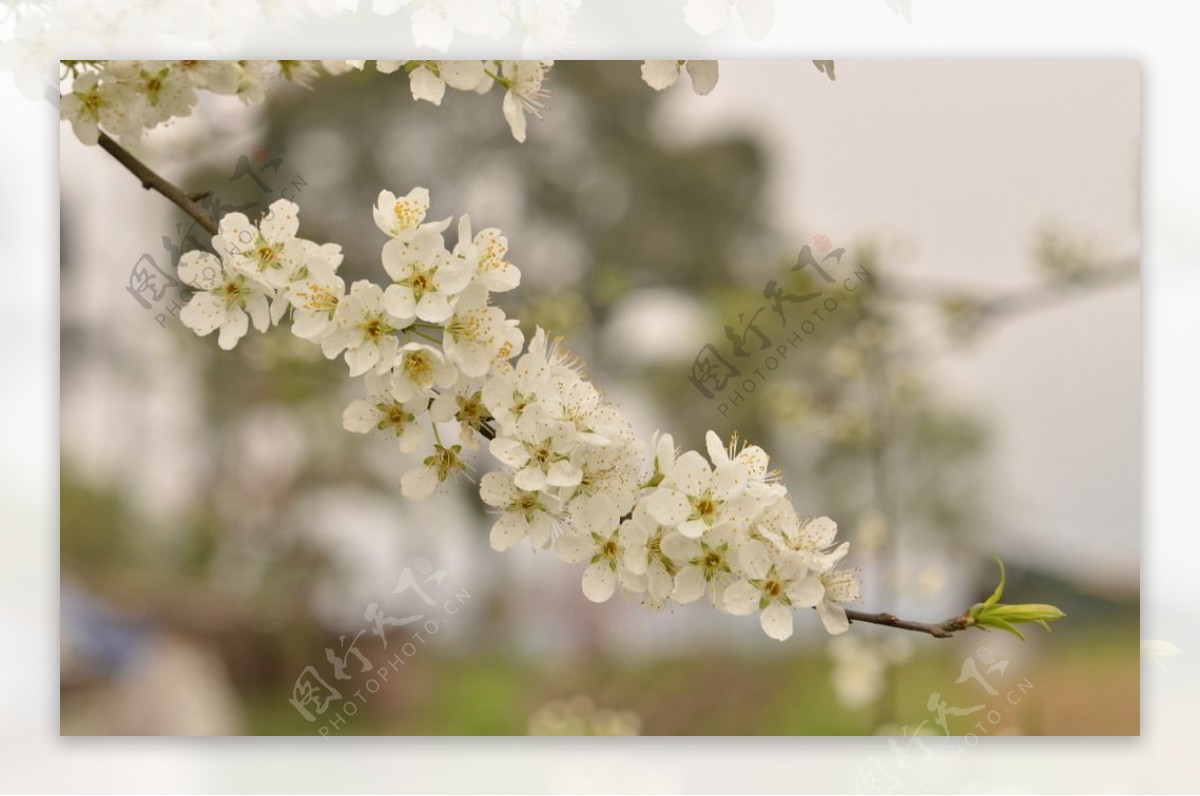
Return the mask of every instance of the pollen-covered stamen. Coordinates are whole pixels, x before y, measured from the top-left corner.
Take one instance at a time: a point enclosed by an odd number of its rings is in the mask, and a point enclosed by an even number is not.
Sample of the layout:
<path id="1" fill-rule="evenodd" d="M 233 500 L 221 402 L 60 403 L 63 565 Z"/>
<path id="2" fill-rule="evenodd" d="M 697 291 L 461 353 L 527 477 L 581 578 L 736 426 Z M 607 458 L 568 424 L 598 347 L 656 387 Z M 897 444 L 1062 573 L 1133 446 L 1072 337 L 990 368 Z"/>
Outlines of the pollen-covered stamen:
<path id="1" fill-rule="evenodd" d="M 470 396 L 457 396 L 456 400 L 458 407 L 455 418 L 460 422 L 474 429 L 478 430 L 490 416 L 482 401 L 482 394 L 477 392 Z"/>
<path id="2" fill-rule="evenodd" d="M 363 335 L 365 339 L 376 342 L 391 333 L 395 331 L 380 314 L 379 315 L 369 316 L 363 321 L 357 324 L 356 327 Z"/>
<path id="3" fill-rule="evenodd" d="M 615 570 L 622 555 L 623 551 L 616 534 L 605 536 L 595 533 L 591 534 L 596 546 L 596 552 L 591 559 L 591 563 L 605 562 L 611 569 Z"/>
<path id="4" fill-rule="evenodd" d="M 415 415 L 402 404 L 394 402 L 383 402 L 375 405 L 381 416 L 377 426 L 378 430 L 393 429 L 397 435 L 401 434 L 407 426 L 415 421 Z"/>
<path id="5" fill-rule="evenodd" d="M 434 455 L 424 459 L 425 464 L 435 470 L 439 482 L 444 482 L 454 471 L 467 469 L 459 456 L 461 446 L 456 445 L 448 448 L 437 444 Z"/>
<path id="6" fill-rule="evenodd" d="M 435 286 L 433 277 L 435 269 L 427 271 L 415 270 L 411 276 L 405 278 L 398 282 L 398 284 L 408 287 L 413 291 L 414 297 L 418 302 L 425 293 L 435 290 Z"/>
<path id="7" fill-rule="evenodd" d="M 402 198 L 397 200 L 393 208 L 393 214 L 402 229 L 406 230 L 415 228 L 424 219 L 427 208 L 421 203 Z"/>
<path id="8" fill-rule="evenodd" d="M 225 282 L 220 289 L 220 294 L 224 297 L 227 307 L 231 307 L 242 302 L 249 291 L 246 289 L 243 277 L 239 276 Z"/>
<path id="9" fill-rule="evenodd" d="M 704 545 L 704 554 L 693 561 L 693 565 L 699 566 L 703 569 L 705 580 L 710 582 L 716 575 L 730 572 L 731 568 L 726 558 L 727 545 L 724 544 L 714 548 Z"/>
<path id="10" fill-rule="evenodd" d="M 405 374 L 415 383 L 423 386 L 427 386 L 432 383 L 434 376 L 434 364 L 431 358 L 425 351 L 417 351 L 410 352 L 404 357 L 403 368 Z"/>
<path id="11" fill-rule="evenodd" d="M 306 283 L 305 288 L 294 293 L 293 304 L 306 311 L 317 313 L 326 313 L 331 315 L 337 308 L 340 300 L 340 296 L 328 288 L 315 282 L 310 281 Z"/>

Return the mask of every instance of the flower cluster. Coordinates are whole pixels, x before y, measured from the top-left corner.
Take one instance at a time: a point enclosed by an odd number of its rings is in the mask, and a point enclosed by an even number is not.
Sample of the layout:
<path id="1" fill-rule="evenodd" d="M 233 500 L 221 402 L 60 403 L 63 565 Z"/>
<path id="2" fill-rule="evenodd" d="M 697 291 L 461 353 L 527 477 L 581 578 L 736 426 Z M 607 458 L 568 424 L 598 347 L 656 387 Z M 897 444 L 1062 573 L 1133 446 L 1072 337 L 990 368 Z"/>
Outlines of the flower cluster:
<path id="1" fill-rule="evenodd" d="M 232 348 L 252 323 L 260 332 L 290 314 L 293 334 L 317 344 L 328 358 L 344 357 L 350 377 L 362 379 L 364 396 L 347 406 L 342 422 L 347 431 L 395 436 L 402 451 L 430 454 L 401 477 L 401 490 L 407 498 L 424 498 L 466 467 L 462 448 L 486 448 L 503 467 L 480 478 L 480 498 L 496 511 L 489 542 L 499 551 L 525 543 L 572 563 L 585 563 L 581 589 L 588 599 L 601 603 L 619 591 L 653 610 L 706 598 L 716 609 L 736 615 L 758 613 L 765 633 L 782 641 L 792 634 L 794 608 L 815 607 L 829 633 L 849 627 L 842 604 L 859 598 L 856 572 L 840 567 L 849 544 L 835 545 L 836 525 L 826 517 L 800 517 L 761 447 L 723 444 L 710 430 L 705 453 L 678 450 L 670 434 L 660 434 L 647 446 L 638 439 L 629 421 L 581 372 L 580 362 L 538 328 L 527 343 L 516 322 L 488 301 L 491 294 L 517 287 L 521 272 L 507 260 L 508 240 L 495 228 L 473 232 L 469 217 L 461 217 L 452 249 L 444 237 L 453 220 L 427 221 L 430 193 L 418 187 L 402 197 L 383 190 L 373 211 L 376 224 L 388 237 L 380 257 L 390 284 L 356 281 L 348 289 L 337 273 L 341 248 L 298 238 L 297 205 L 280 199 L 257 224 L 237 212 L 223 217 L 214 244 L 218 255 L 191 251 L 180 260 L 180 276 L 198 291 L 180 315 L 183 323 L 203 336 L 219 329 L 220 346 Z"/>
<path id="2" fill-rule="evenodd" d="M 201 91 L 236 96 L 248 104 L 262 103 L 269 80 L 280 78 L 306 87 L 323 74 L 336 75 L 366 68 L 366 60 L 277 61 L 65 61 L 60 117 L 70 122 L 77 137 L 86 144 L 96 144 L 101 130 L 125 142 L 136 142 L 145 131 L 191 113 Z M 516 141 L 526 141 L 528 115 L 540 118 L 550 95 L 545 86 L 553 60 L 378 60 L 373 62 L 377 71 L 384 74 L 405 73 L 414 99 L 440 105 L 448 88 L 485 95 L 498 85 L 503 89 L 502 112 Z M 717 83 L 717 61 L 646 61 L 642 68 L 643 80 L 658 91 L 676 82 L 682 69 L 688 71 L 697 93 L 707 94 Z"/>
<path id="3" fill-rule="evenodd" d="M 267 82 L 278 77 L 306 86 L 322 73 L 323 63 L 333 72 L 344 71 L 343 62 L 297 61 L 232 61 L 210 60 L 170 61 L 107 60 L 103 61 L 63 61 L 64 92 L 60 105 L 60 118 L 70 122 L 77 137 L 86 144 L 96 144 L 101 130 L 125 142 L 136 142 L 144 132 L 178 117 L 188 116 L 198 101 L 199 90 L 238 97 L 248 104 L 263 102 Z"/>
<path id="4" fill-rule="evenodd" d="M 440 105 L 447 87 L 462 91 L 486 94 L 498 83 L 505 91 L 501 110 L 515 139 L 523 143 L 526 138 L 526 113 L 540 118 L 548 94 L 543 85 L 553 64 L 552 60 L 376 60 L 375 67 L 380 73 L 389 74 L 402 70 L 407 74 L 413 99 Z M 364 69 L 366 61 L 346 61 L 349 68 Z"/>

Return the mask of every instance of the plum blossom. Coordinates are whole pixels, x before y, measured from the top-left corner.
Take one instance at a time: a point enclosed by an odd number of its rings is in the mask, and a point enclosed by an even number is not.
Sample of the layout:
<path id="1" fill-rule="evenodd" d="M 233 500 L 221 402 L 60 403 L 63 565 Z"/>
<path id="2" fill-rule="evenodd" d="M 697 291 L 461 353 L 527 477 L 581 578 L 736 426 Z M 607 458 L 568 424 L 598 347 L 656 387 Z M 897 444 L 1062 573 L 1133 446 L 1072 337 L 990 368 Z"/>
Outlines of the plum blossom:
<path id="1" fill-rule="evenodd" d="M 352 377 L 360 376 L 372 369 L 381 374 L 389 370 L 399 349 L 396 331 L 408 325 L 412 319 L 401 319 L 389 314 L 385 306 L 383 289 L 367 280 L 358 280 L 351 286 L 350 293 L 339 302 L 333 318 L 334 327 L 321 340 L 324 356 L 333 359 L 343 352 Z"/>
<path id="2" fill-rule="evenodd" d="M 581 503 L 571 517 L 571 529 L 555 540 L 555 550 L 558 556 L 569 563 L 589 562 L 582 579 L 582 589 L 585 596 L 593 602 L 605 602 L 613 596 L 619 583 L 625 578 L 624 548 L 620 535 L 620 523 L 618 511 L 606 495 L 596 495 Z"/>
<path id="3" fill-rule="evenodd" d="M 389 390 L 387 380 L 373 373 L 368 373 L 364 381 L 367 391 L 367 398 L 357 399 L 347 406 L 343 414 L 343 426 L 348 431 L 364 434 L 371 433 L 393 434 L 399 441 L 400 450 L 405 453 L 413 452 L 425 442 L 427 434 L 419 422 L 418 416 L 421 410 L 419 403 L 409 405 L 396 399 Z"/>
<path id="4" fill-rule="evenodd" d="M 502 61 L 500 81 L 507 89 L 503 102 L 503 114 L 515 139 L 519 142 L 526 141 L 526 112 L 540 118 L 549 94 L 543 87 L 546 75 L 554 61 L 547 60 L 535 60 L 531 61 Z"/>
<path id="5" fill-rule="evenodd" d="M 469 219 L 459 219 L 459 242 L 448 252 L 442 236 L 450 221 L 426 222 L 430 193 L 417 187 L 403 197 L 382 191 L 372 213 L 385 236 L 380 259 L 393 283 L 386 289 L 368 279 L 354 282 L 347 293 L 337 270 L 342 258 L 340 247 L 299 238 L 298 209 L 291 203 L 275 203 L 269 216 L 257 225 L 238 213 L 222 218 L 218 242 L 245 241 L 245 248 L 222 247 L 223 258 L 195 251 L 182 258 L 179 274 L 198 291 L 180 317 L 200 335 L 220 329 L 221 347 L 231 348 L 252 324 L 261 331 L 288 316 L 295 336 L 316 343 L 331 360 L 344 353 L 351 376 L 362 377 L 366 393 L 343 410 L 343 427 L 352 432 L 396 437 L 400 451 L 421 457 L 400 478 L 400 492 L 409 499 L 424 499 L 467 468 L 462 448 L 480 449 L 482 439 L 500 468 L 479 478 L 480 497 L 495 513 L 488 544 L 503 552 L 527 540 L 534 551 L 552 548 L 563 561 L 585 564 L 581 586 L 586 599 L 603 603 L 619 593 L 653 610 L 706 598 L 715 609 L 734 615 L 758 613 L 763 630 L 773 640 L 791 637 L 795 608 L 813 607 L 829 633 L 842 633 L 849 624 L 844 604 L 859 599 L 857 571 L 841 567 L 849 546 L 836 541 L 837 525 L 829 518 L 800 516 L 763 449 L 706 433 L 704 451 L 678 450 L 671 434 L 658 433 L 643 445 L 627 416 L 583 375 L 581 361 L 539 327 L 527 341 L 516 323 L 488 301 L 492 292 L 514 288 L 521 272 L 507 261 L 507 239 L 491 227 L 473 236 Z"/>
<path id="6" fill-rule="evenodd" d="M 218 343 L 222 349 L 231 350 L 247 332 L 251 321 L 258 332 L 266 331 L 270 323 L 269 295 L 264 288 L 208 252 L 190 251 L 181 256 L 178 269 L 180 280 L 195 291 L 192 297 L 179 313 L 181 322 L 202 337 L 219 330 Z"/>
<path id="7" fill-rule="evenodd" d="M 769 637 L 781 641 L 789 639 L 793 632 L 793 607 L 814 607 L 821 602 L 824 594 L 824 586 L 819 578 L 811 576 L 799 557 L 785 554 L 772 556 L 764 543 L 750 542 L 739 551 L 739 562 L 744 578 L 726 588 L 722 598 L 725 609 L 736 616 L 759 611 L 761 627 Z"/>
<path id="8" fill-rule="evenodd" d="M 238 211 L 222 217 L 218 236 L 214 243 L 236 268 L 248 276 L 273 290 L 287 288 L 303 263 L 309 249 L 296 237 L 299 225 L 297 204 L 285 199 L 279 199 L 271 204 L 265 216 L 256 223 Z"/>
<path id="9" fill-rule="evenodd" d="M 436 397 L 440 391 L 453 386 L 458 377 L 458 371 L 452 364 L 448 363 L 440 350 L 429 345 L 415 342 L 411 342 L 401 346 L 391 369 L 391 391 L 400 401 L 408 401 L 418 398 L 430 399 Z"/>
<path id="10" fill-rule="evenodd" d="M 384 301 L 389 314 L 399 318 L 413 318 L 432 323 L 442 323 L 452 315 L 455 297 L 464 290 L 473 279 L 473 271 L 466 263 L 446 250 L 441 232 L 427 225 L 419 228 L 407 242 L 400 240 L 389 241 L 383 246 L 382 257 L 383 266 L 394 282 L 385 291 Z"/>
<path id="11" fill-rule="evenodd" d="M 515 484 L 511 473 L 497 471 L 484 474 L 480 484 L 480 497 L 490 506 L 504 510 L 492 527 L 489 538 L 492 548 L 502 551 L 514 547 L 526 538 L 534 550 L 546 549 L 550 544 L 560 509 L 559 502 L 550 494 L 537 490 L 523 490 Z"/>

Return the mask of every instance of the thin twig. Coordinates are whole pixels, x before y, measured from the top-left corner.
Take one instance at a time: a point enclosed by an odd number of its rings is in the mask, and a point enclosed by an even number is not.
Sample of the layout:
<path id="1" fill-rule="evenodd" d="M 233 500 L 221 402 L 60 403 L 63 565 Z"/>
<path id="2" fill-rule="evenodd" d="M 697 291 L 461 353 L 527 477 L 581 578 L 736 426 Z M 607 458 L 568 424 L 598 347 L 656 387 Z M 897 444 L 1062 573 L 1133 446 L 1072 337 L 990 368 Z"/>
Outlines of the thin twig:
<path id="1" fill-rule="evenodd" d="M 218 234 L 218 226 L 211 216 L 198 206 L 194 200 L 187 194 L 148 167 L 106 134 L 101 133 L 98 140 L 99 146 L 111 155 L 139 179 L 144 189 L 156 191 L 176 205 L 191 217 L 203 228 L 214 236 Z"/>
<path id="2" fill-rule="evenodd" d="M 851 622 L 862 622 L 916 632 L 924 633 L 936 638 L 950 638 L 954 633 L 967 629 L 975 623 L 969 616 L 963 615 L 937 623 L 926 623 L 901 619 L 889 613 L 870 613 L 847 609 L 846 613 Z"/>

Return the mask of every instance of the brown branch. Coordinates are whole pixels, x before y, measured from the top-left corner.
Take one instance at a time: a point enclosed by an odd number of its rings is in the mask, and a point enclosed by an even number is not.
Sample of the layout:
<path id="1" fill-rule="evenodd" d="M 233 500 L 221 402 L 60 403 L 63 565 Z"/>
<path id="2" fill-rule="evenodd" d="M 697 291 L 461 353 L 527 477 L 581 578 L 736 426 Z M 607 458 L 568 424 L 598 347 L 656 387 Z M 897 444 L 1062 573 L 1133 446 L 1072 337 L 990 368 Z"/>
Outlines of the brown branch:
<path id="1" fill-rule="evenodd" d="M 157 192 L 175 204 L 192 218 L 203 228 L 214 236 L 218 234 L 218 226 L 211 216 L 198 206 L 192 197 L 203 198 L 206 193 L 188 195 L 148 167 L 106 134 L 100 133 L 98 141 L 100 147 L 110 154 L 140 180 L 143 188 Z"/>
<path id="2" fill-rule="evenodd" d="M 195 200 L 202 199 L 209 195 L 209 191 L 186 193 L 148 167 L 106 134 L 100 132 L 98 144 L 139 179 L 144 189 L 156 191 L 176 205 L 191 217 L 203 228 L 214 236 L 218 234 L 218 227 L 213 218 L 199 207 Z M 905 620 L 888 613 L 870 613 L 848 609 L 845 613 L 851 622 L 867 623 L 927 634 L 936 638 L 946 638 L 975 624 L 971 617 L 963 615 L 934 624 Z M 479 432 L 487 440 L 495 439 L 494 419 L 489 417 L 480 424 Z"/>
<path id="3" fill-rule="evenodd" d="M 910 631 L 924 633 L 936 638 L 949 638 L 955 633 L 966 629 L 975 624 L 974 620 L 966 614 L 937 623 L 926 623 L 901 619 L 889 613 L 870 613 L 847 609 L 846 613 L 851 622 L 857 622 L 868 623 Z"/>

